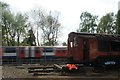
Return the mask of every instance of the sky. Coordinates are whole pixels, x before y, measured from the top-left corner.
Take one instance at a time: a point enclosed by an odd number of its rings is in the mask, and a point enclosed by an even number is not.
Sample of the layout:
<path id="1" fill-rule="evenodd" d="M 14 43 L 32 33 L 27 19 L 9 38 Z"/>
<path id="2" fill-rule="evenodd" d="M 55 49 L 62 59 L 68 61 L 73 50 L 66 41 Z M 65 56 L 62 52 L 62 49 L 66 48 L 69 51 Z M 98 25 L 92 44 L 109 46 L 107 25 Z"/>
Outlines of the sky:
<path id="1" fill-rule="evenodd" d="M 68 34 L 71 32 L 75 32 L 79 27 L 80 20 L 80 16 L 82 12 L 87 11 L 92 14 L 94 15 L 98 15 L 100 19 L 100 17 L 104 16 L 102 15 L 105 15 L 110 12 L 114 12 L 116 14 L 118 10 L 118 3 L 120 0 L 0 0 L 1 1 L 3 1 L 10 5 L 11 10 L 15 13 L 19 12 L 23 13 L 28 12 L 31 10 L 39 7 L 47 11 L 47 12 L 52 11 L 52 12 L 56 11 L 60 12 L 59 20 L 63 27 L 59 40 L 61 42 L 65 42 L 63 41 L 67 42 Z"/>

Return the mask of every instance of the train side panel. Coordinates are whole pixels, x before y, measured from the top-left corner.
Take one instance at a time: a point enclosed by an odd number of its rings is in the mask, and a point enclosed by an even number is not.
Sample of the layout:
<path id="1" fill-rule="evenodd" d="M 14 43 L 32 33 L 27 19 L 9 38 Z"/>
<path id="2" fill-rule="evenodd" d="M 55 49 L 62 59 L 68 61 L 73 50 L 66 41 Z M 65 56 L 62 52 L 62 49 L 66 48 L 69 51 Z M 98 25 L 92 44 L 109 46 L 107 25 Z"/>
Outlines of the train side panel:
<path id="1" fill-rule="evenodd" d="M 77 39 L 79 38 L 74 38 L 78 41 L 74 42 L 73 43 L 73 59 L 76 61 L 74 62 L 78 61 L 78 62 L 82 61 L 84 57 L 83 56 L 82 51 L 83 53 L 83 39 L 81 38 Z"/>
<path id="2" fill-rule="evenodd" d="M 97 44 L 97 40 L 95 38 L 91 38 L 89 41 L 90 45 L 89 44 L 90 49 L 89 47 L 90 52 L 89 50 L 90 54 L 89 52 L 90 56 L 89 54 L 89 59 L 92 60 L 96 58 L 96 56 L 98 56 L 99 55 L 98 50 L 97 46 L 98 48 Z"/>
<path id="3" fill-rule="evenodd" d="M 25 58 L 25 47 L 19 47 L 18 50 L 18 58 L 22 59 Z"/>
<path id="4" fill-rule="evenodd" d="M 36 47 L 34 51 L 35 55 L 35 58 L 41 58 L 41 55 L 42 51 L 41 47 Z"/>
<path id="5" fill-rule="evenodd" d="M 63 58 L 61 57 L 66 57 L 67 55 L 67 47 L 56 47 L 55 50 L 55 57 L 61 58 L 59 57 Z"/>

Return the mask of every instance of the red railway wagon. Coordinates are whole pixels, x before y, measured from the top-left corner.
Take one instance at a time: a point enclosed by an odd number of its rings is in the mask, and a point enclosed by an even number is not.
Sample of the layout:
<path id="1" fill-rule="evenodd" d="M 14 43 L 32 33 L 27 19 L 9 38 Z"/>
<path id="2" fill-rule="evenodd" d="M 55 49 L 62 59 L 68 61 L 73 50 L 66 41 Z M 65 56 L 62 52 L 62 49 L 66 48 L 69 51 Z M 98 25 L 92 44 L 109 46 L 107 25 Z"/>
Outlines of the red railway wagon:
<path id="1" fill-rule="evenodd" d="M 68 52 L 67 56 L 69 60 L 69 63 L 75 63 L 79 64 L 92 65 L 96 67 L 109 66 L 119 66 L 120 64 L 120 35 L 113 35 L 101 34 L 97 34 L 83 33 L 79 33 L 71 32 L 68 36 Z"/>

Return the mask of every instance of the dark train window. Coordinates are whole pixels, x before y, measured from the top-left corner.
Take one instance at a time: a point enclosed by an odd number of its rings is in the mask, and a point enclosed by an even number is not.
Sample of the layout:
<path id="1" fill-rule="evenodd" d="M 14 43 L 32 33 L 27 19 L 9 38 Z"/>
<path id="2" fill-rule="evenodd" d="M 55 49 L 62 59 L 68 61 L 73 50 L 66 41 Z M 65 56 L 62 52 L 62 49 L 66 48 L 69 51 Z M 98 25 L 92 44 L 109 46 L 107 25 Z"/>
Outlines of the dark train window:
<path id="1" fill-rule="evenodd" d="M 109 41 L 104 39 L 100 39 L 102 40 L 98 40 L 98 47 L 99 51 L 105 52 L 109 52 Z"/>
<path id="2" fill-rule="evenodd" d="M 53 52 L 53 48 L 43 48 L 43 52 Z"/>
<path id="3" fill-rule="evenodd" d="M 55 50 L 59 53 L 63 53 L 67 50 L 63 48 L 62 48 L 58 48 Z"/>
<path id="4" fill-rule="evenodd" d="M 5 52 L 7 53 L 11 53 L 16 52 L 16 48 L 5 48 Z"/>
<path id="5" fill-rule="evenodd" d="M 120 41 L 111 41 L 111 50 L 114 51 L 120 51 Z"/>
<path id="6" fill-rule="evenodd" d="M 74 45 L 73 43 L 74 47 L 77 46 L 78 46 L 79 42 L 79 38 L 77 37 L 75 37 L 74 40 Z"/>
<path id="7" fill-rule="evenodd" d="M 66 51 L 64 50 L 57 50 L 58 53 L 62 53 L 60 52 L 64 53 Z"/>

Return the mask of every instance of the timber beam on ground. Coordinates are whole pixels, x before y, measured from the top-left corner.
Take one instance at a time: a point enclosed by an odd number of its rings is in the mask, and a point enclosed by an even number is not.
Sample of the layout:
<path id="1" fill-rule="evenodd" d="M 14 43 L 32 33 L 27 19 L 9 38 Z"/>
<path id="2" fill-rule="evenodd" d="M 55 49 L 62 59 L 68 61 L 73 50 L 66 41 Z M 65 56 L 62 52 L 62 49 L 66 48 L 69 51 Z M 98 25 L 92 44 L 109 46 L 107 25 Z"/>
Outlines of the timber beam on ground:
<path id="1" fill-rule="evenodd" d="M 28 69 L 42 69 L 53 68 L 53 66 L 30 66 L 32 67 L 28 67 Z"/>

